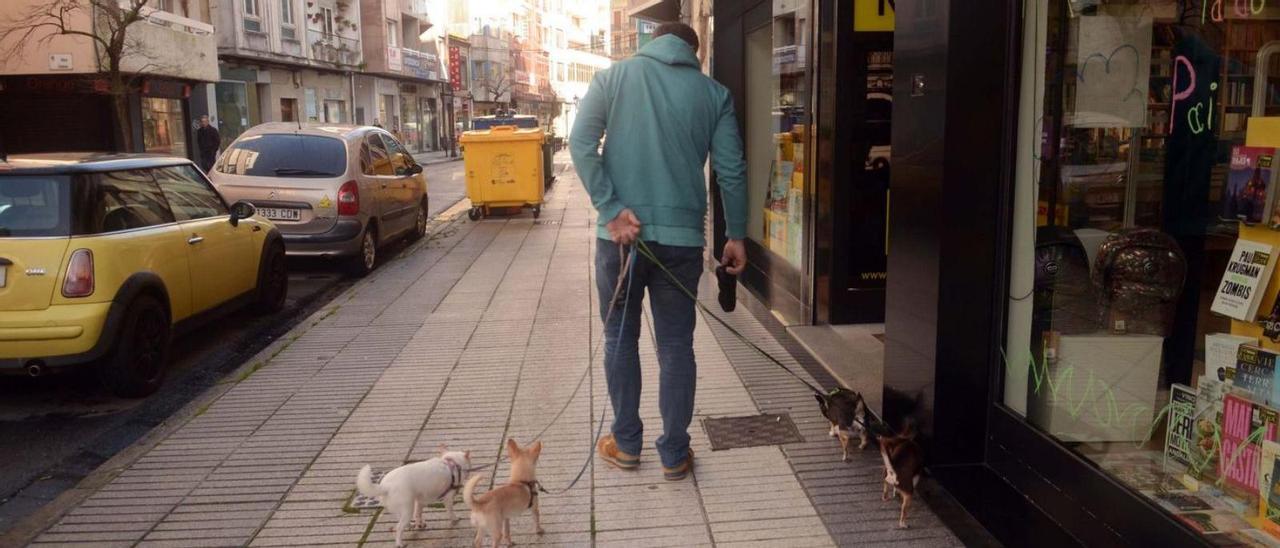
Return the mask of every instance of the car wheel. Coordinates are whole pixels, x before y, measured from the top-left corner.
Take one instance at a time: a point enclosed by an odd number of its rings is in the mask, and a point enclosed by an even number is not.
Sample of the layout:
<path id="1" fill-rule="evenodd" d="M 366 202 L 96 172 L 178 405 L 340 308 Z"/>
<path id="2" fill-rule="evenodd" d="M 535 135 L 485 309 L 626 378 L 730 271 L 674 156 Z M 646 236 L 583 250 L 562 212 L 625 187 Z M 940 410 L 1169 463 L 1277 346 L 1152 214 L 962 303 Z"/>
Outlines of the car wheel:
<path id="1" fill-rule="evenodd" d="M 254 312 L 263 315 L 277 312 L 283 308 L 287 297 L 288 287 L 288 276 L 285 252 L 283 246 L 274 242 L 264 255 L 265 262 L 259 282 L 257 298 L 254 305 Z"/>
<path id="2" fill-rule="evenodd" d="M 366 228 L 361 237 L 361 244 L 359 252 L 353 257 L 349 258 L 348 269 L 349 273 L 356 277 L 362 277 L 366 276 L 374 270 L 376 266 L 378 258 L 377 251 L 377 235 L 376 228 L 370 224 Z"/>
<path id="3" fill-rule="evenodd" d="M 416 241 L 425 236 L 427 230 L 428 218 L 428 201 L 424 198 L 420 205 L 416 214 L 414 229 L 409 233 L 409 241 Z"/>
<path id="4" fill-rule="evenodd" d="M 170 323 L 166 309 L 157 299 L 148 295 L 143 295 L 136 298 L 126 309 L 116 343 L 112 351 L 99 365 L 99 376 L 104 387 L 119 397 L 138 398 L 147 396 L 155 392 L 162 384 L 167 364 L 170 332 Z"/>

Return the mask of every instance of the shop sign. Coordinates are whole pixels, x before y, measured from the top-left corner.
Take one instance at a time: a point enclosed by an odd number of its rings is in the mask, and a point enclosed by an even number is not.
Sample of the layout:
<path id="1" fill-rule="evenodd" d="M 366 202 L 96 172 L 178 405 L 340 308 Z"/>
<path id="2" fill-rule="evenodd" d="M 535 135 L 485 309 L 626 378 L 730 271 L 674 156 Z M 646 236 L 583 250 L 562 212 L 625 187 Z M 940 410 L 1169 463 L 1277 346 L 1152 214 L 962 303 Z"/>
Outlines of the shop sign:
<path id="1" fill-rule="evenodd" d="M 146 80 L 143 85 L 142 94 L 146 96 L 172 98 L 187 98 L 190 94 L 190 86 L 179 82 L 166 81 L 160 80 Z"/>
<path id="2" fill-rule="evenodd" d="M 418 91 L 417 86 L 413 84 L 409 84 L 402 83 L 400 86 L 400 92 L 407 94 L 416 94 Z"/>
<path id="3" fill-rule="evenodd" d="M 653 39 L 653 34 L 657 27 L 657 23 L 643 19 L 636 18 L 637 44 L 637 48 L 643 47 Z"/>
<path id="4" fill-rule="evenodd" d="M 397 47 L 387 47 L 387 55 L 388 69 L 394 72 L 398 72 L 403 70 L 401 49 Z"/>
<path id="5" fill-rule="evenodd" d="M 448 53 L 449 65 L 448 69 L 452 90 L 457 91 L 461 90 L 460 53 L 460 49 L 456 46 L 450 46 Z"/>
<path id="6" fill-rule="evenodd" d="M 895 0 L 854 0 L 854 12 L 855 32 L 892 32 L 895 28 Z"/>

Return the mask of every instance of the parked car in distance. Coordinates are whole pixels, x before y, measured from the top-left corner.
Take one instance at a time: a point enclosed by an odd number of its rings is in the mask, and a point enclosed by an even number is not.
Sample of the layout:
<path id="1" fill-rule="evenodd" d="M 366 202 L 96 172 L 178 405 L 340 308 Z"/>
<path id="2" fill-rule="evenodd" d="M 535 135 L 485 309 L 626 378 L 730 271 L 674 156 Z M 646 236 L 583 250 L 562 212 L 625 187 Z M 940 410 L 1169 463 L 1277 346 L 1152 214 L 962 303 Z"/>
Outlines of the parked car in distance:
<path id="1" fill-rule="evenodd" d="M 421 167 L 394 137 L 378 127 L 324 124 L 268 123 L 250 128 L 227 147 L 210 174 L 215 187 L 230 200 L 250 200 L 262 215 L 276 224 L 283 236 L 288 255 L 342 259 L 353 275 L 364 276 L 376 267 L 379 247 L 398 237 L 419 238 L 425 234 L 428 217 L 427 182 Z"/>
<path id="2" fill-rule="evenodd" d="M 0 161 L 0 373 L 35 376 L 92 363 L 105 387 L 121 397 L 141 397 L 158 390 L 164 378 L 171 336 L 245 304 L 259 312 L 268 314 L 282 308 L 288 291 L 283 239 L 270 222 L 255 214 L 254 205 L 242 201 L 229 206 L 194 164 L 187 159 L 156 156 L 70 153 L 15 156 Z"/>

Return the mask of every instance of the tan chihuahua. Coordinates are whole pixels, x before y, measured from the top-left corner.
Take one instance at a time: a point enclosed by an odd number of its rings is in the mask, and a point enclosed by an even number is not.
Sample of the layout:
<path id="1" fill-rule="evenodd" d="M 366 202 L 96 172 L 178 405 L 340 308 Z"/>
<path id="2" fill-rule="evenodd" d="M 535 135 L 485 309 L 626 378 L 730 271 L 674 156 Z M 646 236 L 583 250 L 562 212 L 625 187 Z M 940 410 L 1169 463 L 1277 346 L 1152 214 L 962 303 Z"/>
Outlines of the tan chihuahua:
<path id="1" fill-rule="evenodd" d="M 507 445 L 511 466 L 511 477 L 506 484 L 485 493 L 476 495 L 474 490 L 484 475 L 474 475 L 467 482 L 463 492 L 463 499 L 471 510 L 471 522 L 477 529 L 473 546 L 480 548 L 486 534 L 493 539 L 494 548 L 502 545 L 504 538 L 507 545 L 513 545 L 510 529 L 510 519 L 520 515 L 526 510 L 532 510 L 536 533 L 540 535 L 545 532 L 540 524 L 540 509 L 538 499 L 538 486 L 535 467 L 542 448 L 540 441 L 522 450 L 513 439 L 508 439 Z"/>

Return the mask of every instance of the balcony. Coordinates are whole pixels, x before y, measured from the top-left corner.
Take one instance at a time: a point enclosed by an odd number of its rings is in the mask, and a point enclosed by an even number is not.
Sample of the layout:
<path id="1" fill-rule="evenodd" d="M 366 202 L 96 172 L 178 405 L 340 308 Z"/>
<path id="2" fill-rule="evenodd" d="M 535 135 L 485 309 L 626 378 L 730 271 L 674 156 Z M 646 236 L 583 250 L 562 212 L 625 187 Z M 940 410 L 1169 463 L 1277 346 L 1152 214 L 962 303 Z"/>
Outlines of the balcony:
<path id="1" fill-rule="evenodd" d="M 128 72 L 138 72 L 211 82 L 220 79 L 217 64 L 217 40 L 212 26 L 204 22 L 155 9 L 145 9 L 140 12 L 145 17 L 142 21 L 129 28 L 129 39 L 141 45 L 134 55 L 128 55 L 122 61 L 122 69 Z"/>
<path id="2" fill-rule="evenodd" d="M 329 34 L 313 29 L 307 29 L 307 44 L 310 50 L 310 58 L 315 61 L 345 66 L 352 66 L 359 65 L 362 61 L 361 45 L 358 39 L 344 37 L 334 34 Z"/>

